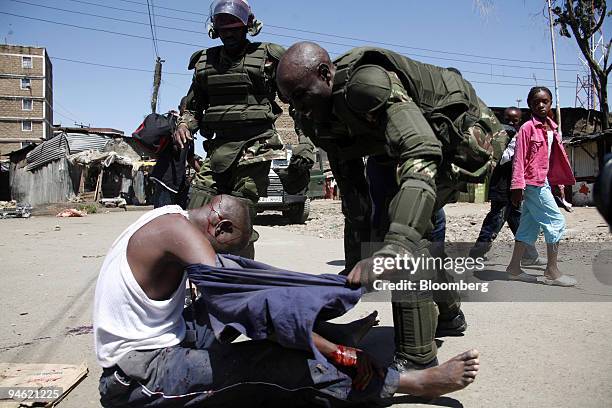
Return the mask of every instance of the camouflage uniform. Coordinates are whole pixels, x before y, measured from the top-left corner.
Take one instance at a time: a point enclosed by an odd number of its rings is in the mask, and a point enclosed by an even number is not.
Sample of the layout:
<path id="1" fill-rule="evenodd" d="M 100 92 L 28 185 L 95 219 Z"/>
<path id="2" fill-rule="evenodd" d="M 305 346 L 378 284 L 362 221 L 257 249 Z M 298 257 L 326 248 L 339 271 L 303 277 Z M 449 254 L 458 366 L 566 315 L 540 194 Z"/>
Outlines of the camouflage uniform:
<path id="1" fill-rule="evenodd" d="M 274 126 L 275 121 L 282 111 L 275 101 L 276 92 L 275 73 L 277 64 L 284 51 L 283 47 L 270 43 L 248 43 L 243 54 L 238 57 L 230 57 L 222 45 L 193 53 L 188 68 L 194 70 L 194 76 L 187 98 L 187 109 L 180 119 L 178 124 L 186 124 L 192 134 L 199 130 L 205 139 L 204 146 L 207 156 L 191 187 L 189 208 L 198 207 L 208 202 L 215 195 L 224 193 L 248 199 L 254 206 L 261 195 L 266 195 L 271 159 L 286 157 L 282 141 Z"/>
<path id="2" fill-rule="evenodd" d="M 459 192 L 468 182 L 482 181 L 501 154 L 506 138 L 505 132 L 490 110 L 478 99 L 472 86 L 459 75 L 443 68 L 417 62 L 388 50 L 369 48 L 356 48 L 335 60 L 336 70 L 333 86 L 333 113 L 329 123 L 317 123 L 305 117 L 300 118 L 301 127 L 315 145 L 326 151 L 342 197 L 342 210 L 345 217 L 345 247 L 346 267 L 348 271 L 361 259 L 371 255 L 362 245 L 371 240 L 370 207 L 367 177 L 364 170 L 363 157 L 375 157 L 396 165 L 399 190 L 389 203 L 389 226 L 382 245 L 374 255 L 389 256 L 427 252 L 428 243 L 424 238 L 431 229 L 432 214 L 447 203 L 456 201 Z M 434 360 L 437 352 L 434 337 L 438 320 L 451 319 L 459 313 L 460 302 L 457 292 L 444 292 L 435 299 L 439 307 L 439 313 L 431 292 L 405 292 L 401 299 L 394 293 L 393 313 L 395 330 L 396 352 L 403 358 L 418 364 L 426 364 Z M 445 271 L 423 271 L 417 279 L 448 280 Z"/>

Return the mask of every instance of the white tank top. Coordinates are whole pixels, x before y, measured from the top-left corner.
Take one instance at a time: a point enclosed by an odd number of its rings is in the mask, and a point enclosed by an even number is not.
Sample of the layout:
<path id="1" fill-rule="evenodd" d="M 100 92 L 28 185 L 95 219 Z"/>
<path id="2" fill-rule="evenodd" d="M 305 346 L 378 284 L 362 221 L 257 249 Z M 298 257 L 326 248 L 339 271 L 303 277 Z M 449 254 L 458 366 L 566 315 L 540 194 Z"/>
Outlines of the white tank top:
<path id="1" fill-rule="evenodd" d="M 186 274 L 183 275 L 182 282 L 168 300 L 158 301 L 149 299 L 135 279 L 127 260 L 127 248 L 130 237 L 140 228 L 157 217 L 168 214 L 180 214 L 188 218 L 187 212 L 177 205 L 171 205 L 158 208 L 146 213 L 124 231 L 115 241 L 107 254 L 99 274 L 95 292 L 93 315 L 94 336 L 97 361 L 104 368 L 114 366 L 124 354 L 132 350 L 155 349 L 173 346 L 180 343 L 185 335 L 185 323 L 182 317 L 185 298 Z"/>

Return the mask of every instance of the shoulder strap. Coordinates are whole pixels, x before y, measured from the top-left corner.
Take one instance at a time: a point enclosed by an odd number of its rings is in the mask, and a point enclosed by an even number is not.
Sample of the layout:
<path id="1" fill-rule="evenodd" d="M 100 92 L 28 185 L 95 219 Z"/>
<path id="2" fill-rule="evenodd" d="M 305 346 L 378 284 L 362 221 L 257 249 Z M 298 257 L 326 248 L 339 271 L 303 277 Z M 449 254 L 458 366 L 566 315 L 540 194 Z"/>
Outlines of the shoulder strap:
<path id="1" fill-rule="evenodd" d="M 264 64 L 268 54 L 266 43 L 251 43 L 247 52 L 244 63 L 246 67 L 255 68 L 263 71 Z"/>
<path id="2" fill-rule="evenodd" d="M 206 56 L 205 49 L 197 51 L 194 53 L 193 53 L 189 61 L 188 68 L 190 70 L 195 68 L 195 66 L 200 59 L 200 58 L 202 55 Z"/>
<path id="3" fill-rule="evenodd" d="M 277 44 L 271 43 L 266 43 L 266 47 L 268 52 L 268 55 L 278 61 L 279 61 L 282 56 L 285 52 L 285 48 Z"/>

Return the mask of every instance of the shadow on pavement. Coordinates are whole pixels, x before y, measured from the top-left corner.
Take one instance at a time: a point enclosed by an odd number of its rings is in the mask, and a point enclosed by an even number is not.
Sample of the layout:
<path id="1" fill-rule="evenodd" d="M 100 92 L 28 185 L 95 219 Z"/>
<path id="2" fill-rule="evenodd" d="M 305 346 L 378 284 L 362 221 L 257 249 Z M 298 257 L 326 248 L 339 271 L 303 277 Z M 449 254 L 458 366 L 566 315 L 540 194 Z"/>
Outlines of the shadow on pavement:
<path id="1" fill-rule="evenodd" d="M 345 266 L 345 260 L 334 260 L 326 262 L 327 265 L 334 266 Z"/>
<path id="2" fill-rule="evenodd" d="M 509 281 L 507 273 L 504 271 L 490 270 L 486 269 L 488 270 L 476 271 L 473 272 L 473 276 L 483 281 Z"/>
<path id="3" fill-rule="evenodd" d="M 444 396 L 438 398 L 434 400 L 429 400 L 425 398 L 418 397 L 407 395 L 388 398 L 385 402 L 391 404 L 422 404 L 434 406 L 451 407 L 456 408 L 460 408 L 464 407 L 462 403 L 456 399 Z"/>
<path id="4" fill-rule="evenodd" d="M 263 214 L 261 215 L 257 215 L 255 219 L 255 225 L 270 226 L 284 226 L 292 224 L 289 220 L 280 214 Z"/>
<path id="5" fill-rule="evenodd" d="M 392 326 L 377 326 L 372 328 L 359 344 L 360 348 L 366 351 L 384 366 L 390 365 L 392 361 L 395 347 L 394 342 L 394 330 Z M 444 345 L 444 340 L 439 339 L 435 339 L 437 347 L 440 348 Z"/>

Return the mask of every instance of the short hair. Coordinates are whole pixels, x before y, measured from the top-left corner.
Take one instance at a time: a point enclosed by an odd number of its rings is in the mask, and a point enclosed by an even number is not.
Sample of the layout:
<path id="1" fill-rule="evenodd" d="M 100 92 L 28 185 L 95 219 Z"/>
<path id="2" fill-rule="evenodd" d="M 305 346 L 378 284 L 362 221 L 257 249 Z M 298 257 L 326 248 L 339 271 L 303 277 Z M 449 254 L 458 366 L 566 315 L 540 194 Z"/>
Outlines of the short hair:
<path id="1" fill-rule="evenodd" d="M 218 212 L 220 216 L 231 221 L 239 228 L 243 230 L 249 230 L 252 228 L 252 224 L 249 209 L 249 200 L 225 194 L 214 197 L 211 203 L 211 208 Z"/>
<path id="2" fill-rule="evenodd" d="M 532 104 L 531 103 L 531 100 L 534 98 L 537 93 L 543 91 L 547 93 L 552 101 L 553 98 L 552 93 L 549 88 L 548 88 L 544 86 L 537 86 L 531 88 L 528 94 L 527 101 L 528 105 Z"/>

